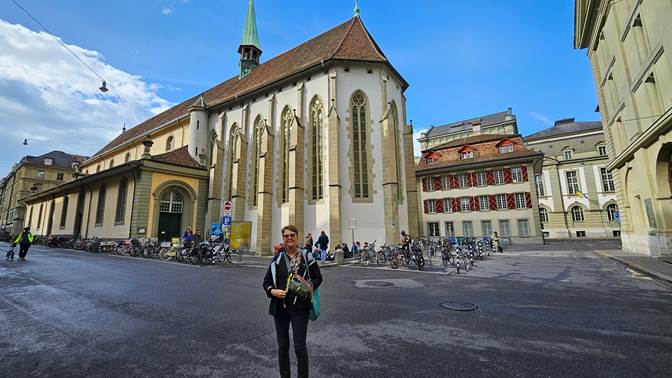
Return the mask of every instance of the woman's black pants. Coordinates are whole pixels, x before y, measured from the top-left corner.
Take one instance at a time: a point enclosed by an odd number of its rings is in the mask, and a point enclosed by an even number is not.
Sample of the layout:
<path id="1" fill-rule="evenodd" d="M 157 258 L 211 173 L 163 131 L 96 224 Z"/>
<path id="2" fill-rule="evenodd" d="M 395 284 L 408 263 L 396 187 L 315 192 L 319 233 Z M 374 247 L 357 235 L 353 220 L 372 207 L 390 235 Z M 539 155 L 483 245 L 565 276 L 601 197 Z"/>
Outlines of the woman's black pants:
<path id="1" fill-rule="evenodd" d="M 277 315 L 274 317 L 278 344 L 278 358 L 280 373 L 281 377 L 291 377 L 289 350 L 290 343 L 289 336 L 289 326 L 292 326 L 293 341 L 298 367 L 298 377 L 309 377 L 309 365 L 306 338 L 309 319 L 308 318 L 308 311 L 297 311 L 280 308 Z"/>
<path id="2" fill-rule="evenodd" d="M 23 259 L 24 258 L 25 258 L 28 252 L 28 250 L 30 246 L 30 244 L 20 244 L 19 254 L 19 258 Z"/>

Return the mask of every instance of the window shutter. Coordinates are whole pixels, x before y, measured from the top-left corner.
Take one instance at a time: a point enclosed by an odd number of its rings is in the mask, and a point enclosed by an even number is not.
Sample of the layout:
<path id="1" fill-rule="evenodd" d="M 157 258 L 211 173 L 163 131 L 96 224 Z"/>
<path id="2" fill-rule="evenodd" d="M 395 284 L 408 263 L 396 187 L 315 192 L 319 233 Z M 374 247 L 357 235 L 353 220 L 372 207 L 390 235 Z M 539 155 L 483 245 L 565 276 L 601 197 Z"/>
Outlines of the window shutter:
<path id="1" fill-rule="evenodd" d="M 423 207 L 425 215 L 426 214 L 428 214 L 428 200 L 424 200 L 423 203 Z"/>
<path id="2" fill-rule="evenodd" d="M 521 169 L 523 181 L 526 182 L 528 181 L 528 173 L 527 168 L 526 166 L 522 166 Z"/>
<path id="3" fill-rule="evenodd" d="M 508 209 L 515 209 L 515 198 L 513 193 L 508 193 L 506 194 L 507 200 L 507 205 Z"/>
<path id="4" fill-rule="evenodd" d="M 460 212 L 461 208 L 460 207 L 460 201 L 458 197 L 454 197 L 453 199 L 452 197 L 452 202 L 453 212 Z"/>
<path id="5" fill-rule="evenodd" d="M 439 191 L 442 190 L 441 180 L 441 176 L 437 176 L 433 178 L 433 183 L 434 189 L 435 191 Z"/>
<path id="6" fill-rule="evenodd" d="M 443 206 L 444 201 L 442 199 L 439 199 L 435 200 L 435 209 L 436 213 L 443 213 L 444 211 L 444 204 Z"/>
<path id="7" fill-rule="evenodd" d="M 529 192 L 525 192 L 525 196 L 526 206 L 528 208 L 532 208 L 532 204 L 531 193 Z"/>
<path id="8" fill-rule="evenodd" d="M 487 185 L 494 185 L 494 175 L 492 170 L 487 170 L 486 173 Z"/>
<path id="9" fill-rule="evenodd" d="M 474 211 L 480 211 L 480 207 L 479 200 L 478 196 L 475 196 L 471 197 L 471 210 Z"/>
<path id="10" fill-rule="evenodd" d="M 451 189 L 455 189 L 458 188 L 458 180 L 456 175 L 450 175 L 450 177 Z"/>
<path id="11" fill-rule="evenodd" d="M 422 190 L 423 192 L 427 192 L 428 187 L 427 184 L 427 178 L 422 178 Z"/>
<path id="12" fill-rule="evenodd" d="M 507 185 L 508 184 L 512 183 L 512 177 L 511 168 L 504 168 L 504 181 Z"/>
<path id="13" fill-rule="evenodd" d="M 490 210 L 497 210 L 497 205 L 496 196 L 491 194 L 490 196 L 489 194 L 489 206 Z"/>
<path id="14" fill-rule="evenodd" d="M 476 173 L 472 172 L 468 174 L 468 179 L 469 187 L 475 187 L 476 185 L 476 179 L 475 174 Z"/>

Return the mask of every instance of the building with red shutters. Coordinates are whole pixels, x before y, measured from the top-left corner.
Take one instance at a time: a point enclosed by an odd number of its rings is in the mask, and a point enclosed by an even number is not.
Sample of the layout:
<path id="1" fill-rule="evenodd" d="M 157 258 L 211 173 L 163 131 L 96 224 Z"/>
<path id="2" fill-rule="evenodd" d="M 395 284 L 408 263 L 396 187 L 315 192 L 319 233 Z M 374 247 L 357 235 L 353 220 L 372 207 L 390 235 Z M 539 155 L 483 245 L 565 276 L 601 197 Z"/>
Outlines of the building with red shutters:
<path id="1" fill-rule="evenodd" d="M 416 172 L 421 201 L 421 229 L 424 237 L 468 236 L 473 237 L 491 236 L 494 231 L 514 243 L 543 244 L 536 187 L 534 177 L 541 172 L 543 153 L 526 148 L 519 134 L 481 134 L 455 140 L 423 150 Z"/>

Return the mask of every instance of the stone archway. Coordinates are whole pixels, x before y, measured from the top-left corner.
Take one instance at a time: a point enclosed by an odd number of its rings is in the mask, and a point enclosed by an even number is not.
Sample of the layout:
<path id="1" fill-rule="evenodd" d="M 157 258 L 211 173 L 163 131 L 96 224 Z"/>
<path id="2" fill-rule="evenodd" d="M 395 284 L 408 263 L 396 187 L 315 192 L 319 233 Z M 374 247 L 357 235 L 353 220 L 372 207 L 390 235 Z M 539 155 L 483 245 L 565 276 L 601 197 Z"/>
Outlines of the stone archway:
<path id="1" fill-rule="evenodd" d="M 669 142 L 662 145 L 658 152 L 656 161 L 655 174 L 655 181 L 657 195 L 660 197 L 672 197 L 672 142 Z"/>
<path id="2" fill-rule="evenodd" d="M 186 183 L 179 181 L 170 181 L 159 185 L 152 194 L 154 203 L 152 229 L 150 235 L 153 237 L 157 237 L 162 240 L 168 240 L 173 237 L 178 237 L 190 226 L 195 229 L 193 222 L 196 205 L 197 196 L 195 191 Z"/>

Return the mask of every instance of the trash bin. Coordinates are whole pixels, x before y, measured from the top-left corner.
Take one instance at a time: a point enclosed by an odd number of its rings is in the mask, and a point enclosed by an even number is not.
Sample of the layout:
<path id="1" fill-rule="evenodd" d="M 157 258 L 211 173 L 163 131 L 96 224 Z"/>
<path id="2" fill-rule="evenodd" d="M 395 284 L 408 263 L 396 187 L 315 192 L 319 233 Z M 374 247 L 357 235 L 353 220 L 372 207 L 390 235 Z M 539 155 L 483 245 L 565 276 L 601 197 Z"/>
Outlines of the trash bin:
<path id="1" fill-rule="evenodd" d="M 342 250 L 338 249 L 335 253 L 335 263 L 339 265 L 343 265 L 344 263 L 344 254 Z"/>

